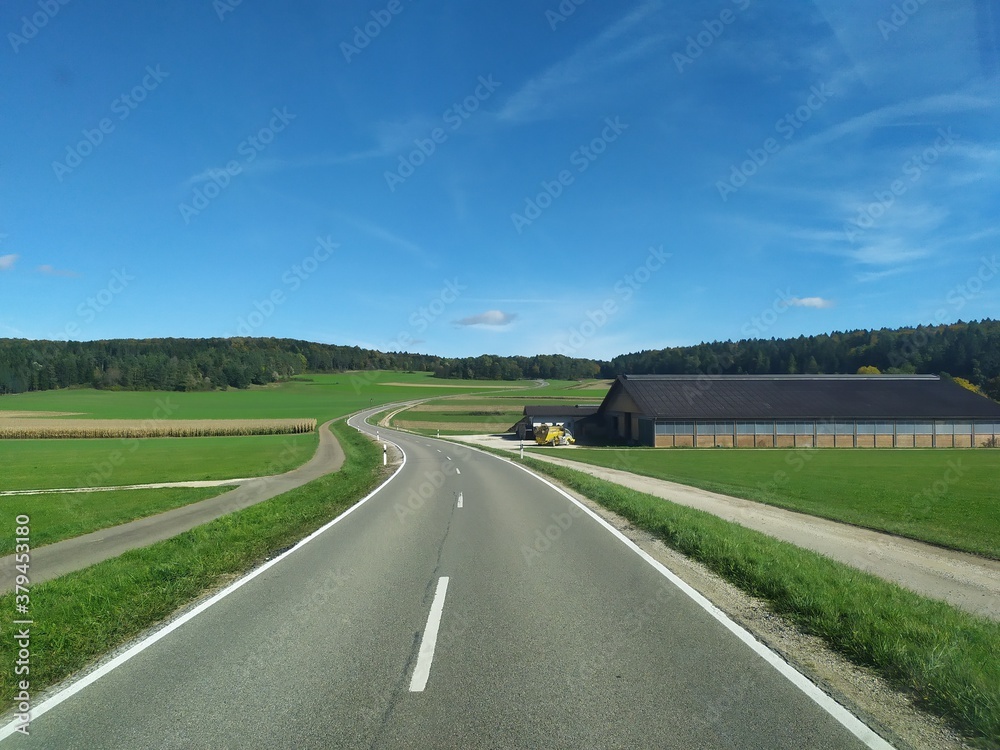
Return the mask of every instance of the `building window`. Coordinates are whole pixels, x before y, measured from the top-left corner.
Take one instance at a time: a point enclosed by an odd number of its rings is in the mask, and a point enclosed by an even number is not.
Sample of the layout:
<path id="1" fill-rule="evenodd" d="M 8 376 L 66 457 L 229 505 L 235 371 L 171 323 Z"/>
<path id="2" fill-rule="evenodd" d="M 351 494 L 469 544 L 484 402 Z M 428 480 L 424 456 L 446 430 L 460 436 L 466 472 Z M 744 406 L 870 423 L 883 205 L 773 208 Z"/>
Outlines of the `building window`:
<path id="1" fill-rule="evenodd" d="M 933 431 L 933 424 L 928 421 L 924 422 L 914 422 L 914 433 L 920 435 L 930 435 Z"/>
<path id="2" fill-rule="evenodd" d="M 715 435 L 732 435 L 734 430 L 734 422 L 715 422 Z"/>
<path id="3" fill-rule="evenodd" d="M 862 435 L 873 435 L 876 431 L 876 422 L 860 421 L 857 424 L 857 434 Z"/>
<path id="4" fill-rule="evenodd" d="M 773 435 L 775 426 L 773 422 L 755 422 L 755 432 L 759 435 Z"/>
<path id="5" fill-rule="evenodd" d="M 876 434 L 883 435 L 892 435 L 894 431 L 892 422 L 877 422 L 875 430 Z"/>
<path id="6" fill-rule="evenodd" d="M 955 426 L 954 423 L 946 421 L 936 421 L 934 424 L 935 434 L 954 434 L 954 430 Z"/>
<path id="7" fill-rule="evenodd" d="M 657 422 L 655 425 L 655 433 L 658 435 L 673 435 L 673 425 L 669 423 Z"/>
<path id="8" fill-rule="evenodd" d="M 816 426 L 817 434 L 828 435 L 834 434 L 834 423 L 825 421 L 823 422 L 818 422 Z"/>
<path id="9" fill-rule="evenodd" d="M 955 434 L 971 434 L 972 430 L 972 426 L 971 422 L 954 422 L 953 425 Z"/>
<path id="10" fill-rule="evenodd" d="M 693 433 L 694 424 L 690 422 L 679 422 L 674 423 L 675 435 L 692 435 Z"/>
<path id="11" fill-rule="evenodd" d="M 701 436 L 711 436 L 715 434 L 715 423 L 711 422 L 697 422 L 697 433 Z"/>
<path id="12" fill-rule="evenodd" d="M 836 434 L 841 435 L 854 435 L 854 424 L 851 422 L 837 422 L 835 426 L 835 430 Z"/>
<path id="13" fill-rule="evenodd" d="M 747 435 L 754 435 L 754 423 L 750 422 L 736 422 L 736 429 L 738 434 Z"/>

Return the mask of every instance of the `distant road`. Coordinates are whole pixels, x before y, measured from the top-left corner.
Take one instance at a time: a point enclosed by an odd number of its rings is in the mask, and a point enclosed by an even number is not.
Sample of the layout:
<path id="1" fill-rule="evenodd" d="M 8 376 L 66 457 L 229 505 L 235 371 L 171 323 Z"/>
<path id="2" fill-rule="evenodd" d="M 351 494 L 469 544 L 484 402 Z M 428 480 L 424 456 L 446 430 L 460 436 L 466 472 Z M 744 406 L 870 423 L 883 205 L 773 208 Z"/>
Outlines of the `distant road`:
<path id="1" fill-rule="evenodd" d="M 788 678 L 808 683 L 710 606 L 706 609 L 602 523 L 554 488 L 506 461 L 449 443 L 378 428 L 380 438 L 393 440 L 405 453 L 405 463 L 388 484 L 333 525 L 101 677 L 52 707 L 31 723 L 31 737 L 8 737 L 8 747 L 150 750 L 204 748 L 316 748 L 634 748 L 831 750 L 890 747 L 829 699 L 814 700 Z"/>

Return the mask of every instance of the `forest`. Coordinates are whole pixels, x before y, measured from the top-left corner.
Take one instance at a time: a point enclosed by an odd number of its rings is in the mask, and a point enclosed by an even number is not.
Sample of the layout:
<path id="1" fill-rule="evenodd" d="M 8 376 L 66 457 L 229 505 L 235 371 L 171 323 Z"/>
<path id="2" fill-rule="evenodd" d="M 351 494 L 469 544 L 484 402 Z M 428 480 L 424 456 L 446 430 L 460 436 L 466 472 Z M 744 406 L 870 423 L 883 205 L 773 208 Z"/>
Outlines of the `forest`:
<path id="1" fill-rule="evenodd" d="M 389 352 L 288 339 L 262 338 L 166 339 L 129 339 L 83 342 L 0 339 L 0 394 L 81 386 L 103 389 L 150 390 L 203 390 L 246 387 L 280 381 L 304 373 L 380 369 L 406 371 L 430 371 L 440 378 L 507 380 L 609 378 L 622 374 L 693 374 L 942 373 L 967 380 L 993 398 L 1000 400 L 1000 321 L 989 319 L 938 326 L 854 331 L 783 339 L 745 339 L 635 352 L 602 361 L 557 355 L 513 356 L 483 355 L 461 359 L 405 352 Z"/>

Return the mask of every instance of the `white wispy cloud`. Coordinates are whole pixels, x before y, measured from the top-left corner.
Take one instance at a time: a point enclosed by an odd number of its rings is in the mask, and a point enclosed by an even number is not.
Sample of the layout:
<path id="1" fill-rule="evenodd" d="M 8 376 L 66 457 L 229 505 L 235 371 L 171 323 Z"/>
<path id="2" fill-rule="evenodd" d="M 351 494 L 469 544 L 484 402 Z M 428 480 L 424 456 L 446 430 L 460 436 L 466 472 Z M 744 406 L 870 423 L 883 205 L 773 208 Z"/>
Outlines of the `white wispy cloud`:
<path id="1" fill-rule="evenodd" d="M 942 115 L 994 108 L 998 105 L 996 100 L 989 97 L 960 92 L 929 96 L 919 99 L 902 102 L 875 109 L 847 119 L 816 134 L 788 147 L 785 152 L 814 149 L 848 137 L 870 135 L 876 128 L 904 124 L 913 124 L 914 118 L 930 115 Z"/>
<path id="2" fill-rule="evenodd" d="M 0 271 L 12 269 L 20 256 L 16 254 L 7 254 L 3 255 L 0 255 Z"/>
<path id="3" fill-rule="evenodd" d="M 490 310 L 483 313 L 463 318 L 455 321 L 455 324 L 461 326 L 481 326 L 500 327 L 508 325 L 517 317 L 516 313 L 509 313 L 498 310 Z"/>
<path id="4" fill-rule="evenodd" d="M 37 272 L 48 275 L 67 277 L 78 277 L 80 274 L 74 271 L 66 269 L 58 269 L 49 264 L 43 264 L 36 267 Z"/>
<path id="5" fill-rule="evenodd" d="M 831 300 L 820 297 L 793 297 L 788 300 L 788 304 L 795 307 L 801 307 L 821 309 L 825 309 L 834 307 L 835 303 Z"/>
<path id="6" fill-rule="evenodd" d="M 546 118 L 559 109 L 566 91 L 584 83 L 591 87 L 598 73 L 615 68 L 642 57 L 659 48 L 663 38 L 658 35 L 646 35 L 623 46 L 618 41 L 661 7 L 659 2 L 645 2 L 628 13 L 569 56 L 553 64 L 526 82 L 506 100 L 497 115 L 500 120 L 520 122 Z"/>

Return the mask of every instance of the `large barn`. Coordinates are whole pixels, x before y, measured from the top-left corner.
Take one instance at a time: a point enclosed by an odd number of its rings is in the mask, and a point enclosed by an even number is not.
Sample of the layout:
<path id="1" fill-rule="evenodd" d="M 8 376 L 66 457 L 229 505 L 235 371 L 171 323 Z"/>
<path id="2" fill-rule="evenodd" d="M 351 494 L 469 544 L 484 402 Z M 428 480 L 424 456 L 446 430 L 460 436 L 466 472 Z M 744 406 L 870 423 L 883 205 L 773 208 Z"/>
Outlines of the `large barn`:
<path id="1" fill-rule="evenodd" d="M 664 447 L 975 447 L 1000 436 L 1000 404 L 946 379 L 931 375 L 748 375 L 732 376 L 622 375 L 614 382 L 597 415 L 618 439 L 635 444 Z"/>

